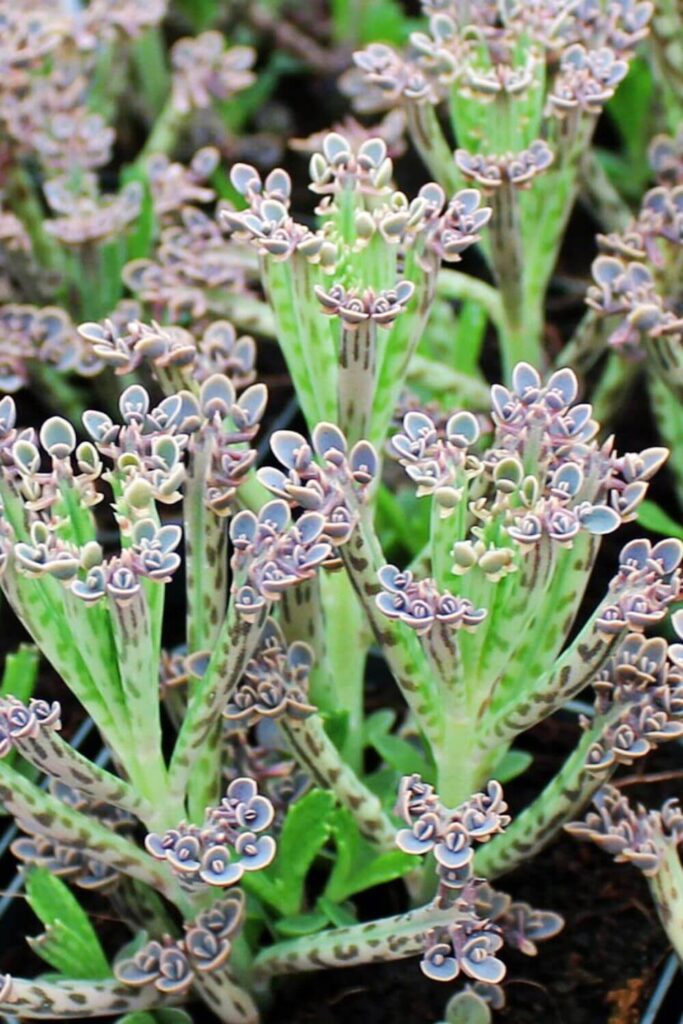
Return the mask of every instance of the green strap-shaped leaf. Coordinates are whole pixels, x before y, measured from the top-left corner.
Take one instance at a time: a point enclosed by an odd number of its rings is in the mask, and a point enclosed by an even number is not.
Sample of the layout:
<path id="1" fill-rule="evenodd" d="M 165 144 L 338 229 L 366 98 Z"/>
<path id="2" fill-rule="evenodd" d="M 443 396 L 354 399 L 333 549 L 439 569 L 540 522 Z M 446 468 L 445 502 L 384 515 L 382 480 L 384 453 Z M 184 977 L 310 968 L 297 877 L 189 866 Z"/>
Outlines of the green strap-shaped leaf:
<path id="1" fill-rule="evenodd" d="M 85 979 L 102 979 L 112 977 L 112 972 L 96 933 L 87 915 L 64 882 L 44 868 L 32 868 L 26 875 L 26 893 L 28 903 L 46 928 L 45 934 L 29 941 L 33 949 L 48 963 L 66 977 Z"/>

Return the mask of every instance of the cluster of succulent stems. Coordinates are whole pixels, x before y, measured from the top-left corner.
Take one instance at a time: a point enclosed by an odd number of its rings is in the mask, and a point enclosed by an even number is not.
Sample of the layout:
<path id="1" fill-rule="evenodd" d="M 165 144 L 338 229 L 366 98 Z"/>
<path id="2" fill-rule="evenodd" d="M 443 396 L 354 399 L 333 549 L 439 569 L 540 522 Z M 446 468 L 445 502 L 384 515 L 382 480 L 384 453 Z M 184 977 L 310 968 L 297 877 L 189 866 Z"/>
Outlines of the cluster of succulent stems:
<path id="1" fill-rule="evenodd" d="M 117 193 L 102 194 L 97 173 L 110 160 L 114 130 L 85 104 L 123 42 L 159 72 L 161 3 L 118 11 L 94 0 L 84 13 L 29 26 L 16 14 L 8 60 L 15 79 L 0 87 L 0 120 L 8 135 L 9 172 L 0 225 L 8 281 L 58 281 L 50 302 L 16 301 L 0 310 L 0 592 L 33 643 L 97 730 L 109 760 L 93 762 L 62 736 L 62 704 L 3 687 L 0 697 L 0 803 L 22 832 L 12 847 L 30 878 L 43 872 L 110 900 L 137 937 L 94 977 L 0 978 L 0 1012 L 30 1019 L 118 1016 L 201 1001 L 225 1024 L 258 1024 L 281 975 L 415 957 L 430 980 L 465 982 L 465 998 L 489 1009 L 503 1005 L 504 946 L 532 954 L 563 922 L 493 889 L 491 883 L 540 851 L 566 827 L 645 871 L 662 924 L 683 957 L 680 807 L 670 800 L 659 812 L 631 808 L 612 784 L 618 769 L 683 736 L 683 646 L 662 637 L 682 592 L 682 541 L 633 539 L 623 546 L 601 600 L 586 613 L 586 595 L 604 537 L 637 520 L 667 447 L 621 452 L 599 422 L 619 386 L 642 364 L 682 495 L 683 320 L 678 317 L 683 205 L 683 142 L 659 136 L 649 154 L 658 180 L 637 213 L 600 238 L 584 317 L 553 368 L 544 347 L 546 297 L 597 122 L 648 32 L 651 3 L 505 5 L 424 1 L 427 31 L 413 33 L 404 54 L 377 42 L 356 54 L 344 88 L 368 109 L 399 109 L 431 179 L 409 196 L 397 186 L 388 119 L 374 132 L 354 123 L 306 142 L 314 210 L 300 215 L 290 174 L 237 161 L 224 173 L 218 148 L 205 145 L 186 166 L 171 157 L 199 113 L 228 115 L 232 97 L 255 84 L 255 52 L 208 30 L 174 43 L 164 89 L 149 68 L 143 101 L 155 112 L 150 134 Z M 578 724 L 576 746 L 540 793 L 511 820 L 501 787 L 524 767 L 523 736 L 592 686 L 594 707 Z M 256 374 L 263 341 L 277 340 L 301 412 L 301 430 L 271 427 L 268 390 Z M 424 543 L 388 555 L 381 520 L 392 488 L 426 510 Z M 406 908 L 390 917 L 358 922 L 353 897 L 366 886 L 404 879 Z M 399 713 L 365 714 L 372 649 L 387 664 Z M 22 426 L 14 392 L 45 381 L 55 410 L 38 429 Z M 503 382 L 489 388 L 477 364 L 488 325 L 497 337 Z M 167 651 L 171 592 L 184 601 L 184 642 Z M 456 350 L 442 366 L 425 340 L 436 323 Z M 46 58 L 63 50 L 75 61 L 70 91 Z M 491 283 L 454 268 L 477 246 Z M 25 145 L 36 155 L 46 206 L 19 158 Z M 585 376 L 605 364 L 595 408 L 582 399 Z M 315 863 L 325 892 L 313 903 L 306 875 Z M 65 374 L 91 379 L 92 409 Z M 33 947 L 50 951 L 59 932 L 54 920 Z M 57 109 L 66 127 L 50 134 L 42 122 Z"/>

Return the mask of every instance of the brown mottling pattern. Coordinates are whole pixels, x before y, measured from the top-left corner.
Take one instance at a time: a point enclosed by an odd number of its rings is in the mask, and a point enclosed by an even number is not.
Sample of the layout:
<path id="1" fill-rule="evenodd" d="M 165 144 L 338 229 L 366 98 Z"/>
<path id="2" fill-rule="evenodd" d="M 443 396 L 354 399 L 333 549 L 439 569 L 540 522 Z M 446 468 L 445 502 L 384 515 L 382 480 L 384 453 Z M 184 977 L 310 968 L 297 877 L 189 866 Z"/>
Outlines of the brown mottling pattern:
<path id="1" fill-rule="evenodd" d="M 362 835 L 383 849 L 395 850 L 395 829 L 383 810 L 380 801 L 364 784 L 343 760 L 325 730 L 320 715 L 313 715 L 303 720 L 282 719 L 281 724 L 294 755 L 301 765 L 321 786 L 332 790 L 341 804 L 351 811 Z"/>

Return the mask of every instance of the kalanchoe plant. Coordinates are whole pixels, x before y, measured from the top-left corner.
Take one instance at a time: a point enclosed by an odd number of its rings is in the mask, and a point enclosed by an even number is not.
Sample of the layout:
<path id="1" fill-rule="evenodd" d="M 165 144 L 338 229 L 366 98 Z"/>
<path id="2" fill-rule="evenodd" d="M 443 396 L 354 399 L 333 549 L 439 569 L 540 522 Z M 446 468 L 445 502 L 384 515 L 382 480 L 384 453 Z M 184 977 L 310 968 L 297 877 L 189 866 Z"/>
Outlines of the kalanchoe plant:
<path id="1" fill-rule="evenodd" d="M 458 262 L 463 251 L 476 241 L 491 215 L 476 189 L 463 189 L 452 196 L 435 183 L 426 184 L 412 201 L 393 186 L 393 166 L 382 137 L 369 138 L 355 151 L 342 135 L 330 132 L 310 161 L 311 190 L 321 198 L 318 206 L 319 228 L 315 231 L 294 220 L 290 212 L 291 179 L 283 170 L 275 170 L 263 181 L 253 166 L 237 165 L 231 171 L 232 183 L 250 205 L 245 212 L 224 211 L 221 217 L 237 238 L 249 241 L 259 252 L 264 289 L 274 312 L 277 334 L 310 429 L 319 419 L 337 422 L 353 442 L 364 436 L 376 441 L 383 439 L 411 357 L 417 347 L 434 298 L 437 272 L 442 262 Z"/>
<path id="2" fill-rule="evenodd" d="M 676 953 L 683 961 L 683 935 L 681 929 L 683 873 L 678 847 L 683 840 L 683 816 L 678 799 L 668 799 L 659 810 L 648 810 L 640 804 L 634 809 L 626 796 L 615 787 L 607 785 L 601 788 L 594 797 L 594 807 L 582 822 L 568 823 L 566 830 L 578 838 L 591 840 L 620 862 L 630 863 L 641 870 L 647 879 L 658 914 Z M 629 763 L 647 752 L 651 739 L 666 732 L 677 738 L 683 737 L 683 723 L 680 719 L 680 710 L 683 706 L 683 645 L 676 643 L 668 645 L 656 638 L 633 648 L 630 664 L 622 669 L 620 686 L 640 696 L 633 703 L 634 715 L 621 721 L 621 735 L 614 733 L 618 745 L 613 755 Z M 683 637 L 683 614 L 679 611 L 672 616 L 673 626 L 679 637 Z M 678 710 L 679 721 L 671 721 L 669 710 Z M 599 686 L 598 702 L 604 702 L 605 690 Z M 602 760 L 596 752 L 595 761 Z"/>
<path id="3" fill-rule="evenodd" d="M 339 554 L 418 728 L 425 757 L 434 763 L 439 788 L 448 800 L 456 803 L 501 769 L 513 740 L 597 679 L 604 679 L 596 718 L 556 779 L 505 835 L 480 853 L 488 872 L 501 871 L 544 843 L 574 806 L 585 801 L 617 763 L 616 749 L 628 757 L 679 731 L 678 708 L 663 690 L 662 729 L 638 730 L 640 695 L 618 685 L 619 664 L 636 659 L 641 631 L 662 621 L 679 592 L 679 565 L 683 552 L 679 541 L 663 541 L 653 549 L 646 540 L 626 544 L 607 594 L 570 645 L 566 643 L 599 547 L 600 537 L 635 517 L 650 478 L 666 457 L 663 448 L 618 456 L 611 441 L 600 445 L 589 405 L 576 405 L 576 380 L 570 371 L 558 371 L 545 386 L 532 368 L 522 363 L 515 371 L 512 391 L 497 385 L 492 390 L 493 436 L 483 448 L 477 419 L 466 411 L 452 415 L 440 430 L 426 413 L 411 410 L 388 446 L 432 508 L 429 544 L 408 569 L 385 564 L 372 520 L 372 488 L 357 471 L 373 476 L 380 459 L 361 441 L 350 450 L 339 428 L 324 423 L 314 429 L 312 445 L 290 430 L 273 435 L 272 448 L 286 470 L 260 469 L 260 481 L 294 507 L 313 509 L 355 526 Z"/>
<path id="4" fill-rule="evenodd" d="M 602 253 L 592 263 L 592 280 L 586 295 L 588 310 L 577 333 L 561 355 L 584 373 L 593 372 L 596 366 L 602 370 L 599 386 L 607 412 L 616 412 L 619 396 L 645 379 L 654 416 L 662 439 L 672 448 L 671 465 L 679 499 L 683 494 L 683 471 L 679 445 L 682 429 L 683 359 L 680 276 L 683 215 L 683 171 L 680 160 L 680 139 L 662 135 L 653 138 L 648 155 L 656 185 L 645 194 L 635 217 L 629 217 L 621 228 L 596 238 Z M 605 351 L 609 354 L 603 370 L 598 363 Z"/>
<path id="5" fill-rule="evenodd" d="M 540 363 L 545 294 L 578 188 L 581 162 L 603 108 L 625 76 L 637 43 L 647 35 L 653 3 L 556 4 L 545 0 L 502 4 L 492 0 L 476 4 L 424 1 L 425 30 L 413 32 L 403 54 L 380 42 L 355 54 L 356 72 L 347 83 L 359 109 L 405 108 L 412 140 L 434 179 L 449 191 L 472 183 L 483 190 L 493 210 L 491 228 L 483 246 L 500 291 L 502 313 L 497 322 L 507 377 L 520 357 Z"/>
<path id="6" fill-rule="evenodd" d="M 615 95 L 653 21 L 654 75 L 671 65 L 671 24 L 646 0 L 422 2 L 428 31 L 410 34 L 393 1 L 336 4 L 319 31 L 267 6 L 96 1 L 67 7 L 37 0 L 26 13 L 1 1 L 0 392 L 36 386 L 54 413 L 39 428 L 21 427 L 24 397 L 0 396 L 0 594 L 35 644 L 6 660 L 0 692 L 0 804 L 19 826 L 12 848 L 44 932 L 28 942 L 58 975 L 0 978 L 0 1012 L 30 1019 L 111 1016 L 123 1024 L 195 1020 L 260 1024 L 284 974 L 416 957 L 425 978 L 458 985 L 443 1013 L 449 1024 L 486 1024 L 504 1003 L 505 948 L 532 955 L 562 927 L 561 918 L 491 888 L 493 879 L 530 858 L 566 826 L 647 872 L 664 925 L 680 951 L 680 811 L 673 800 L 659 812 L 631 809 L 615 788 L 617 771 L 683 735 L 683 645 L 665 641 L 669 612 L 681 599 L 681 541 L 627 539 L 595 601 L 585 601 L 603 537 L 635 522 L 668 451 L 658 446 L 623 453 L 603 431 L 617 390 L 644 366 L 675 472 L 681 460 L 680 138 L 656 137 L 650 151 L 657 183 L 631 219 L 590 144 L 598 119 Z M 366 45 L 345 80 L 358 105 L 388 111 L 374 129 L 350 119 L 293 145 L 310 156 L 308 194 L 242 129 L 278 83 L 281 53 L 255 54 L 261 32 L 328 76 L 340 66 L 328 40 Z M 546 293 L 578 189 L 584 188 L 604 223 L 584 317 L 550 372 L 543 345 Z M 511 818 L 501 788 L 528 766 L 524 735 L 590 687 L 593 703 L 578 720 L 576 746 L 543 789 Z M 267 390 L 255 369 L 269 338 L 279 345 L 302 417 L 270 428 Z M 93 893 L 133 936 L 121 949 L 103 948 L 77 897 Z M 406 127 L 433 180 L 399 188 Z M 490 323 L 499 337 L 503 384 L 487 385 L 479 364 Z M 71 742 L 79 713 L 90 717 L 104 749 L 93 761 Z M 365 892 L 390 882 L 393 913 L 368 920 Z M 70 695 L 34 688 L 38 650 Z M 494 284 L 453 268 L 479 245 Z M 373 44 L 370 26 L 391 9 L 395 28 Z M 581 396 L 588 370 L 601 373 L 593 408 Z M 674 82 L 665 94 L 669 120 L 683 93 Z M 117 134 L 130 104 L 137 128 Z M 593 798 L 598 811 L 572 825 Z M 266 348 L 273 376 L 283 362 Z"/>
<path id="7" fill-rule="evenodd" d="M 234 334 L 218 331 L 226 354 L 208 365 L 188 334 L 133 322 L 125 335 L 90 323 L 81 332 L 102 350 L 151 367 L 168 395 L 155 405 L 140 384 L 121 394 L 118 418 L 91 410 L 84 415 L 85 442 L 65 419 L 51 417 L 37 434 L 17 427 L 13 399 L 2 400 L 2 590 L 38 645 L 96 723 L 116 769 L 97 767 L 60 737 L 60 705 L 5 696 L 0 711 L 1 745 L 53 779 L 46 793 L 5 760 L 0 763 L 1 798 L 26 835 L 13 845 L 17 857 L 129 907 L 132 893 L 155 891 L 177 908 L 187 925 L 180 939 L 163 904 L 152 905 L 153 934 L 114 967 L 115 979 L 97 988 L 83 980 L 75 989 L 94 1013 L 148 1007 L 198 995 L 225 1021 L 258 1021 L 257 997 L 270 978 L 291 971 L 422 953 L 424 973 L 437 979 L 469 978 L 468 999 L 498 1006 L 504 967 L 496 955 L 505 940 L 528 953 L 560 923 L 494 892 L 483 882 L 543 845 L 622 764 L 681 734 L 679 676 L 662 640 L 644 640 L 641 631 L 661 621 L 679 592 L 680 545 L 675 541 L 628 543 L 607 596 L 568 647 L 566 638 L 602 536 L 633 516 L 666 452 L 658 448 L 619 457 L 610 443 L 598 445 L 589 406 L 576 405 L 572 372 L 557 372 L 545 386 L 529 365 L 516 368 L 513 389 L 492 388 L 492 437 L 465 411 L 437 424 L 424 412 L 410 411 L 388 447 L 433 510 L 429 545 L 410 569 L 386 565 L 372 522 L 382 460 L 368 439 L 349 444 L 338 425 L 318 423 L 310 443 L 292 431 L 275 432 L 271 445 L 283 468 L 258 471 L 267 499 L 253 477 L 253 442 L 265 409 L 265 388 L 253 383 L 249 345 L 233 360 Z M 414 757 L 433 768 L 451 811 L 417 775 L 403 780 L 397 812 L 407 826 L 396 833 L 392 807 L 330 736 L 317 705 L 332 694 L 325 640 L 341 587 L 322 591 L 323 634 L 310 617 L 312 589 L 323 575 L 349 581 L 403 694 L 419 738 Z M 438 893 L 433 901 L 393 918 L 344 926 L 328 909 L 315 912 L 314 935 L 289 939 L 305 900 L 304 873 L 290 890 L 285 855 L 316 819 L 308 865 L 328 841 L 355 843 L 375 865 L 369 881 L 351 885 L 333 872 L 325 887 L 337 899 L 379 879 L 406 876 L 413 893 L 419 880 L 409 866 L 415 853 L 436 858 Z M 510 825 L 497 774 L 514 739 L 591 682 L 596 686 L 596 712 L 576 750 L 542 795 Z M 163 512 L 183 501 L 188 619 L 186 652 L 171 656 L 161 651 L 165 586 L 179 569 L 182 529 Z M 233 903 L 216 905 L 213 890 L 239 886 L 270 908 L 286 936 L 252 956 L 249 939 L 237 936 Z M 8 981 L 5 1003 L 30 1015 L 38 1000 L 60 1016 L 72 988 Z M 119 550 L 99 543 L 97 510 L 107 492 L 120 532 Z M 162 734 L 161 695 L 177 732 L 169 753 Z M 300 587 L 304 600 L 298 619 L 293 596 Z M 542 627 L 546 643 L 529 662 Z"/>
<path id="8" fill-rule="evenodd" d="M 618 861 L 631 864 L 642 871 L 647 879 L 660 920 L 678 956 L 683 960 L 683 935 L 681 929 L 683 868 L 678 848 L 683 839 L 683 816 L 678 799 L 667 800 L 659 810 L 648 810 L 639 803 L 634 809 L 626 796 L 613 786 L 605 786 L 594 797 L 594 809 L 589 812 L 584 821 L 571 823 L 565 828 L 577 838 L 591 840 Z"/>

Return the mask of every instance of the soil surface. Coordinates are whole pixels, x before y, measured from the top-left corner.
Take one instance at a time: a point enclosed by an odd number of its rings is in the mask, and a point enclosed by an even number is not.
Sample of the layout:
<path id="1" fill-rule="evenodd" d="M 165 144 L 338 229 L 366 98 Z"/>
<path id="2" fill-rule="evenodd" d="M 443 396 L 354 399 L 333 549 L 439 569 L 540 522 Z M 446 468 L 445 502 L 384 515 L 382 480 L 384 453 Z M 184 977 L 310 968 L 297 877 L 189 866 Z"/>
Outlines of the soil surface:
<path id="1" fill-rule="evenodd" d="M 531 863 L 498 881 L 499 887 L 517 899 L 561 913 L 566 923 L 561 935 L 539 946 L 539 955 L 532 959 L 504 948 L 502 955 L 508 969 L 504 987 L 508 1006 L 495 1017 L 503 1024 L 639 1024 L 670 950 L 652 905 L 646 883 L 641 874 L 628 865 L 616 865 L 593 845 L 562 836 Z M 423 978 L 416 958 L 396 963 L 308 974 L 279 983 L 263 1024 L 435 1024 L 441 1017 L 447 999 L 461 984 L 440 985 Z M 525 737 L 524 747 L 534 755 L 534 764 L 524 777 L 505 787 L 513 814 L 534 797 L 576 742 L 577 725 L 572 719 L 564 718 L 543 723 Z M 30 975 L 45 969 L 22 942 L 15 943 L 8 937 L 39 932 L 39 926 L 18 892 L 0 924 L 0 970 Z M 647 760 L 638 783 L 633 775 L 622 775 L 630 797 L 656 806 L 664 797 L 680 792 L 680 750 L 663 748 Z M 99 925 L 106 949 L 113 954 L 128 938 L 102 897 L 79 895 Z M 359 909 L 362 920 L 406 910 L 402 887 L 397 883 L 382 887 L 364 899 Z M 679 973 L 657 1024 L 679 1024 L 683 1003 L 683 979 Z M 9 854 L 0 863 L 0 886 L 8 886 L 16 868 Z M 202 1007 L 197 1007 L 195 1021 L 210 1024 L 216 1020 Z"/>
<path id="2" fill-rule="evenodd" d="M 629 865 L 617 865 L 593 844 L 579 842 L 564 834 L 533 861 L 495 883 L 515 898 L 562 914 L 566 926 L 557 938 L 541 944 L 536 959 L 505 949 L 501 953 L 509 971 L 504 983 L 507 1005 L 495 1018 L 504 1024 L 639 1024 L 670 950 L 654 910 L 645 878 Z M 432 1024 L 440 1019 L 447 999 L 462 983 L 442 986 L 423 978 L 416 959 L 391 964 L 324 972 L 281 984 L 266 1024 Z M 523 746 L 534 755 L 534 764 L 524 778 L 505 786 L 513 814 L 540 789 L 575 743 L 577 725 L 568 719 L 546 721 L 526 736 Z M 681 778 L 648 781 L 680 768 L 680 749 L 663 748 L 642 766 L 643 781 L 628 786 L 629 797 L 656 807 L 666 796 L 682 793 Z M 683 1006 L 683 979 L 679 973 L 666 1006 L 656 1024 L 679 1024 Z M 385 906 L 373 908 L 375 914 L 396 913 L 388 892 Z M 628 784 L 634 778 L 622 776 Z"/>

